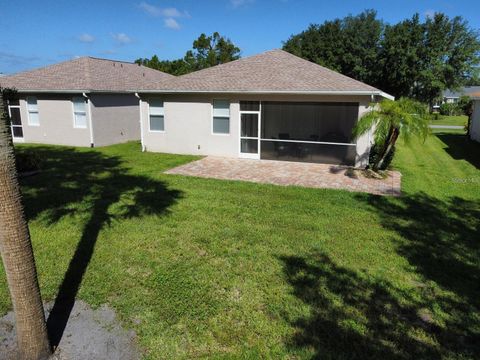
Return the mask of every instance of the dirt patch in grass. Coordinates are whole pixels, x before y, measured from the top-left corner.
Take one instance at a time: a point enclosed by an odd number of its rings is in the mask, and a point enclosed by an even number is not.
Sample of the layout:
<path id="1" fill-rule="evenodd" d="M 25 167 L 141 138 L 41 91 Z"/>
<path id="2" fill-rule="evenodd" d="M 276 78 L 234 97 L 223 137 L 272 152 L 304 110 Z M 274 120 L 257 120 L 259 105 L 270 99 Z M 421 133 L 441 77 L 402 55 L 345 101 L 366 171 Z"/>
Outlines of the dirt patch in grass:
<path id="1" fill-rule="evenodd" d="M 75 360 L 92 359 L 101 360 L 113 359 L 132 360 L 140 359 L 141 355 L 136 345 L 136 334 L 132 331 L 125 330 L 120 325 L 114 311 L 106 305 L 94 310 L 87 304 L 81 301 L 76 301 L 62 337 L 52 359 L 59 360 Z M 0 360 L 12 360 L 18 358 L 17 354 L 16 337 L 14 325 L 14 312 L 10 312 L 0 319 Z M 53 305 L 49 303 L 46 307 L 47 317 Z"/>

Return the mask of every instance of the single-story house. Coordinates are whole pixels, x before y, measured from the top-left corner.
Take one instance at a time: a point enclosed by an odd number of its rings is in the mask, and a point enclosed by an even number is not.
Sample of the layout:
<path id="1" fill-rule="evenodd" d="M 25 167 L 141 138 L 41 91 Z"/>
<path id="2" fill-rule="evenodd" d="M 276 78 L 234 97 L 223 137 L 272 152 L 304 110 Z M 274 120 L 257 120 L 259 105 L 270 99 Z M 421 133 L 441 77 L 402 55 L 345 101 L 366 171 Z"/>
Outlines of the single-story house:
<path id="1" fill-rule="evenodd" d="M 0 87 L 12 87 L 18 89 L 18 99 L 9 101 L 8 111 L 10 116 L 12 133 L 14 142 L 26 142 L 78 146 L 103 146 L 127 141 L 140 139 L 139 100 L 129 89 L 144 87 L 148 83 L 155 83 L 174 78 L 174 76 L 136 64 L 89 57 L 83 57 L 53 65 L 0 78 Z"/>
<path id="2" fill-rule="evenodd" d="M 443 92 L 441 101 L 437 102 L 433 105 L 433 110 L 437 110 L 439 109 L 441 104 L 447 103 L 451 104 L 452 103 L 457 103 L 462 96 L 467 96 L 472 97 L 474 93 L 480 92 L 480 86 L 467 86 L 465 87 L 458 89 L 460 90 L 455 91 L 448 89 Z"/>
<path id="3" fill-rule="evenodd" d="M 473 100 L 474 107 L 471 119 L 470 126 L 470 131 L 469 131 L 471 139 L 480 142 L 480 91 L 471 95 Z"/>
<path id="4" fill-rule="evenodd" d="M 212 67 L 166 81 L 147 83 L 145 87 L 132 89 L 141 98 L 141 138 L 143 150 L 150 151 L 185 154 L 211 155 L 229 157 L 344 164 L 364 167 L 367 163 L 373 136 L 371 132 L 357 139 L 352 138 L 352 130 L 360 117 L 371 108 L 372 104 L 384 98 L 394 99 L 393 97 L 373 87 L 281 50 L 274 50 Z"/>

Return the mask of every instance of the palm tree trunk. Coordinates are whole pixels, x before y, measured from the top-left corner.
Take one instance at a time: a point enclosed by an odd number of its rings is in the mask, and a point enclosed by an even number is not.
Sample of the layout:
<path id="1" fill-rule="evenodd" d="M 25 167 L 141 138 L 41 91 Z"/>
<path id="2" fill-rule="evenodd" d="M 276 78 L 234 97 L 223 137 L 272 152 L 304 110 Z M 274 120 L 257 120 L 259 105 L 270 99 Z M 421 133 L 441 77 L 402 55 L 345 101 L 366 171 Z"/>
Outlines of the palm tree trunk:
<path id="1" fill-rule="evenodd" d="M 374 171 L 378 171 L 382 166 L 386 158 L 392 149 L 398 139 L 399 131 L 399 130 L 395 128 L 393 129 L 392 129 L 391 133 L 384 151 L 380 159 L 374 167 Z"/>
<path id="2" fill-rule="evenodd" d="M 24 215 L 17 175 L 10 131 L 5 118 L 3 99 L 0 88 L 0 222 L 0 248 L 16 320 L 16 330 L 19 355 L 20 359 L 36 360 L 45 359 L 50 356 L 51 351 L 48 339 L 44 312 L 38 282 L 32 246 L 28 226 Z"/>

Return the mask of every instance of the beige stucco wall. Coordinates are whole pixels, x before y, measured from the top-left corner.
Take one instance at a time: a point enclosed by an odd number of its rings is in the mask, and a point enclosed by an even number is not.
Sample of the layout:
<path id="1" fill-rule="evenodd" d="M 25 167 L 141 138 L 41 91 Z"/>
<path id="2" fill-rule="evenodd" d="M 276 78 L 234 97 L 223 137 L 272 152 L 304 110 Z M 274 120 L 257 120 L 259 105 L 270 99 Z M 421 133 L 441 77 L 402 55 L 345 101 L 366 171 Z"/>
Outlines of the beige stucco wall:
<path id="1" fill-rule="evenodd" d="M 147 151 L 201 155 L 210 155 L 230 157 L 239 157 L 239 100 L 278 101 L 359 102 L 359 117 L 368 110 L 370 96 L 326 96 L 292 95 L 248 95 L 214 94 L 182 94 L 178 95 L 168 94 L 151 95 L 142 94 L 142 113 L 143 145 Z M 230 135 L 225 135 L 212 134 L 212 105 L 213 99 L 227 99 L 231 101 L 230 112 Z M 164 101 L 165 123 L 165 132 L 151 132 L 149 128 L 148 99 L 157 98 Z M 371 144 L 372 134 L 367 134 L 357 139 L 357 155 L 356 166 L 363 167 L 368 164 L 368 154 Z"/>
<path id="2" fill-rule="evenodd" d="M 33 94 L 27 96 L 35 96 L 37 100 L 40 126 L 34 126 L 29 124 L 26 100 L 27 95 L 21 95 L 20 102 L 20 109 L 24 138 L 24 142 L 50 144 L 78 146 L 90 146 L 90 141 L 89 116 L 87 111 L 87 128 L 74 128 L 73 107 L 71 99 L 75 96 L 81 96 L 81 94 L 63 95 Z"/>
<path id="3" fill-rule="evenodd" d="M 104 146 L 134 140 L 140 140 L 139 101 L 134 94 L 90 94 L 91 105 L 93 136 L 95 146 Z"/>
<path id="4" fill-rule="evenodd" d="M 470 136 L 472 139 L 480 142 L 480 100 L 475 100 L 474 103 L 474 111 L 472 115 L 471 123 L 470 128 Z"/>

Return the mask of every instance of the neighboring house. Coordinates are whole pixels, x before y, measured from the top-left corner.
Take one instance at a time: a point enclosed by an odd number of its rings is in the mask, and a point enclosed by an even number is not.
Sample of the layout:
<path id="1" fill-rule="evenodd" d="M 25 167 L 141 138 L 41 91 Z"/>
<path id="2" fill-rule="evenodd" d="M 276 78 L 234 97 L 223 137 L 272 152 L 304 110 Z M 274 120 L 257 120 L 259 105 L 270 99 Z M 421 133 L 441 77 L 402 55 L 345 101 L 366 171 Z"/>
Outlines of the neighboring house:
<path id="1" fill-rule="evenodd" d="M 442 97 L 442 101 L 440 102 L 435 103 L 433 106 L 434 110 L 439 109 L 440 105 L 444 103 L 454 103 L 458 102 L 461 96 L 469 96 L 471 97 L 473 93 L 475 93 L 480 92 L 480 86 L 469 86 L 461 88 L 457 91 L 447 90 L 444 91 Z"/>
<path id="2" fill-rule="evenodd" d="M 103 146 L 127 141 L 140 139 L 139 100 L 130 89 L 141 88 L 146 84 L 155 83 L 174 78 L 173 76 L 135 64 L 89 57 L 83 57 L 77 59 L 0 78 L 0 87 L 15 87 L 18 91 L 18 99 L 9 102 L 8 110 L 10 115 L 14 142 L 24 142 L 80 146 Z"/>
<path id="3" fill-rule="evenodd" d="M 474 108 L 470 124 L 470 138 L 479 142 L 480 142 L 480 91 L 471 95 L 473 100 L 474 106 Z"/>
<path id="4" fill-rule="evenodd" d="M 373 138 L 372 131 L 356 140 L 352 137 L 352 130 L 359 118 L 370 109 L 371 104 L 383 98 L 393 99 L 393 97 L 371 86 L 280 50 L 273 50 L 178 77 L 169 81 L 146 84 L 144 88 L 134 88 L 141 98 L 142 144 L 144 150 L 171 153 L 209 155 L 240 158 L 268 159 L 343 164 L 365 167 Z"/>

